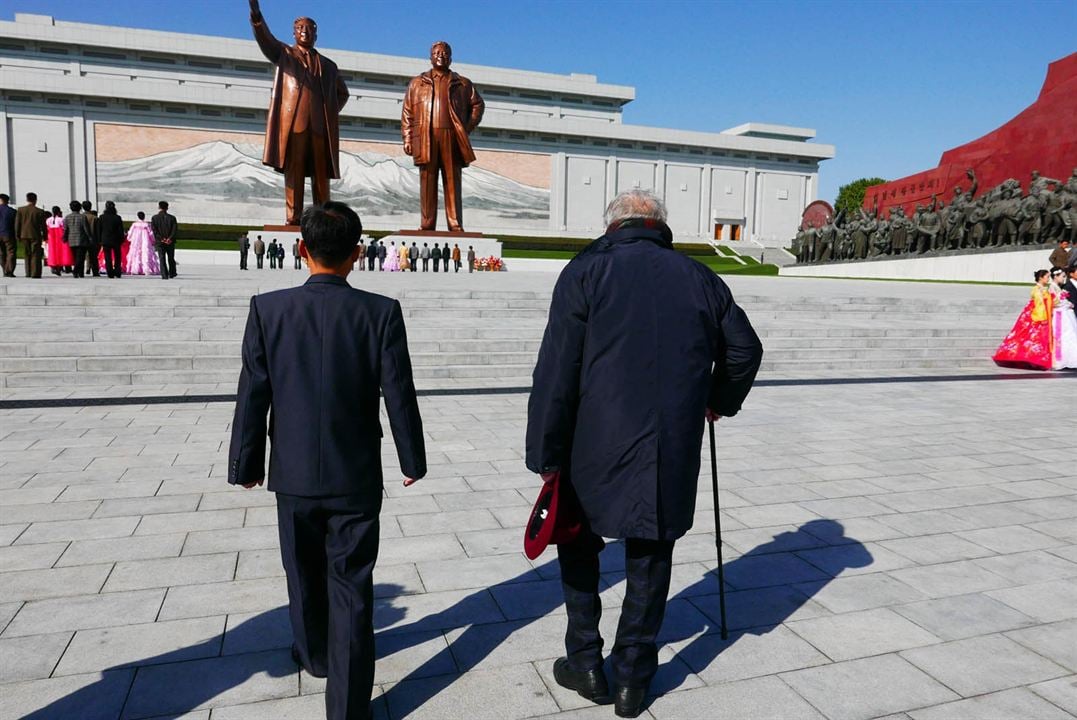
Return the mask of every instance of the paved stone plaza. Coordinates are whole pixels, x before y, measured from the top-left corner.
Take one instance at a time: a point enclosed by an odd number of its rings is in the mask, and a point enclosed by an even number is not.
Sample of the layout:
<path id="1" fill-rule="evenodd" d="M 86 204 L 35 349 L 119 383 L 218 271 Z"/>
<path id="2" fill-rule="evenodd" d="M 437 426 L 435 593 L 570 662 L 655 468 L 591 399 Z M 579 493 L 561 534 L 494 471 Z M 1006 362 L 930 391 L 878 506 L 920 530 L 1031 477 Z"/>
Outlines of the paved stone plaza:
<path id="1" fill-rule="evenodd" d="M 994 372 L 976 345 L 1005 332 L 1028 293 L 1019 288 L 734 278 L 737 296 L 758 298 L 749 307 L 773 362 L 739 416 L 719 424 L 720 497 L 730 638 L 719 639 L 713 505 L 706 473 L 701 479 L 695 528 L 678 543 L 659 672 L 645 716 L 656 718 L 1065 718 L 1077 716 L 1077 475 L 1074 471 L 1072 421 L 1060 410 L 1073 394 L 1074 376 L 1013 374 L 1001 379 L 973 379 Z M 122 384 L 7 385 L 0 393 L 0 541 L 0 718 L 317 718 L 323 716 L 323 682 L 297 672 L 289 657 L 290 633 L 271 493 L 233 489 L 224 481 L 231 402 L 183 401 L 186 394 L 234 392 L 234 383 L 215 376 L 202 384 L 196 366 L 175 382 L 139 382 L 133 369 Z M 551 661 L 563 652 L 564 618 L 553 552 L 529 563 L 522 554 L 522 526 L 538 485 L 522 462 L 526 393 L 421 396 L 431 470 L 427 478 L 407 490 L 388 472 L 376 582 L 378 647 L 376 715 L 381 718 L 613 718 L 612 707 L 594 707 L 553 683 Z M 173 284 L 136 278 L 119 281 L 4 281 L 1 356 L 8 372 L 31 373 L 34 358 L 137 357 L 168 324 L 130 328 L 123 311 L 164 306 L 163 293 L 201 297 L 298 283 L 302 274 L 192 269 Z M 969 361 L 960 367 L 824 365 L 834 342 L 851 337 L 866 348 L 887 335 L 849 333 L 872 326 L 900 338 L 968 338 Z M 553 276 L 505 273 L 496 277 L 355 277 L 354 282 L 416 302 L 477 289 L 528 299 L 547 297 Z M 880 295 L 936 305 L 942 313 L 927 321 L 896 313 L 819 318 L 809 339 L 797 341 L 800 318 L 783 324 L 780 309 L 837 296 L 869 303 Z M 168 316 L 220 352 L 237 347 L 245 306 L 236 311 Z M 621 546 L 612 543 L 604 558 L 607 639 L 612 637 L 623 589 Z M 544 311 L 541 302 L 499 329 L 528 331 L 518 352 L 533 354 Z M 486 388 L 482 378 L 431 376 L 425 388 Z M 154 395 L 156 401 L 95 406 L 78 399 Z M 435 342 L 437 326 L 416 313 L 414 342 Z M 58 308 L 82 308 L 85 314 L 50 311 L 45 288 L 69 299 Z M 799 352 L 798 342 L 815 351 L 802 373 L 786 353 Z M 879 382 L 820 385 L 820 378 L 872 378 Z M 108 304 L 120 288 L 140 301 Z M 52 348 L 67 333 L 85 346 Z M 96 292 L 114 315 L 94 314 Z M 385 468 L 396 468 L 393 447 L 385 443 Z M 921 324 L 948 331 L 920 334 Z"/>

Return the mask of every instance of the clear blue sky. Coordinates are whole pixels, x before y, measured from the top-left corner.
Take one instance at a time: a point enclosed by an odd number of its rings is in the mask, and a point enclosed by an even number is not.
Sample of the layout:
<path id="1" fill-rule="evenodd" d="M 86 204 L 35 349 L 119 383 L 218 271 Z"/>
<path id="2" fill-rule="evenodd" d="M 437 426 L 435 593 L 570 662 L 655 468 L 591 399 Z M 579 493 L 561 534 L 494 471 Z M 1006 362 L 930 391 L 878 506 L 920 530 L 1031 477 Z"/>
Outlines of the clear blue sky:
<path id="1" fill-rule="evenodd" d="M 624 110 L 627 123 L 715 132 L 750 120 L 816 128 L 818 141 L 837 146 L 837 157 L 822 164 L 820 197 L 832 201 L 839 185 L 865 175 L 895 178 L 936 166 L 940 153 L 994 129 L 1034 101 L 1049 63 L 1077 50 L 1077 3 L 1071 0 L 887 2 L 881 0 L 716 2 L 704 0 L 444 0 L 262 0 L 263 11 L 277 35 L 286 35 L 293 17 L 305 13 L 319 21 L 319 46 L 424 58 L 435 38 L 451 41 L 457 62 L 561 73 L 595 73 L 600 81 L 636 86 L 637 98 Z M 3 17 L 10 19 L 12 10 L 50 14 L 58 19 L 249 38 L 247 0 L 5 0 Z"/>

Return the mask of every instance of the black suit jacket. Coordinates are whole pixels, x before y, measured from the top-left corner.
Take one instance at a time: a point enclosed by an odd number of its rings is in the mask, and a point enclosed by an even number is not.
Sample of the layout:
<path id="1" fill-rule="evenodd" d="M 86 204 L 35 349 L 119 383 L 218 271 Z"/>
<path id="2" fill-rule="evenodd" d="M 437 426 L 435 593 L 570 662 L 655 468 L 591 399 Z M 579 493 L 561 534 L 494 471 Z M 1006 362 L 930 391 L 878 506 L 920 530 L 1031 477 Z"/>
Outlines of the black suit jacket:
<path id="1" fill-rule="evenodd" d="M 1068 292 L 1068 299 L 1073 305 L 1074 313 L 1077 314 L 1077 284 L 1072 279 L 1068 279 L 1066 283 L 1061 287 Z"/>
<path id="2" fill-rule="evenodd" d="M 332 274 L 312 275 L 303 286 L 252 297 L 242 350 L 242 364 L 229 455 L 229 483 L 242 485 L 263 478 L 267 434 L 273 442 L 269 466 L 269 490 L 306 497 L 349 496 L 376 509 L 382 500 L 381 429 L 379 417 L 379 385 L 383 395 L 403 475 L 420 479 L 426 472 L 424 437 L 413 380 L 401 307 L 396 300 L 351 288 L 345 280 Z"/>

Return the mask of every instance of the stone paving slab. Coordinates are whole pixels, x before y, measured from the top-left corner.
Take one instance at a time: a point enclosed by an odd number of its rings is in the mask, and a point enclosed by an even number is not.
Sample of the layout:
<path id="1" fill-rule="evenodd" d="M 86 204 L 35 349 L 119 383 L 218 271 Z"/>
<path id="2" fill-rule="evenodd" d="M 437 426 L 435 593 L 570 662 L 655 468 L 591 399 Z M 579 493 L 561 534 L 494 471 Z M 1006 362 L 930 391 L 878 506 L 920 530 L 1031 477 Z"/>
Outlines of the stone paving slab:
<path id="1" fill-rule="evenodd" d="M 713 519 L 708 477 L 700 486 L 696 527 L 678 543 L 655 692 L 645 716 L 664 719 L 716 716 L 741 718 L 1012 717 L 1077 717 L 1077 481 L 1054 447 L 1070 442 L 1065 427 L 1041 423 L 1043 399 L 1064 391 L 1070 378 L 1041 381 L 765 387 L 755 389 L 742 415 L 718 426 L 730 639 L 719 638 Z M 288 657 L 289 632 L 272 497 L 266 490 L 243 491 L 226 485 L 223 452 L 232 408 L 224 403 L 0 410 L 0 443 L 15 442 L 0 464 L 0 718 L 45 711 L 41 717 L 89 717 L 306 718 L 323 714 L 324 683 L 297 672 Z M 381 557 L 375 576 L 378 649 L 376 718 L 613 717 L 609 706 L 594 706 L 553 684 L 550 665 L 562 651 L 564 620 L 553 553 L 528 563 L 521 551 L 522 524 L 538 484 L 521 465 L 526 395 L 421 398 L 434 472 L 411 488 L 400 487 L 390 444 L 383 449 L 387 483 Z M 603 554 L 603 633 L 611 643 L 624 588 L 622 547 L 613 542 Z"/>

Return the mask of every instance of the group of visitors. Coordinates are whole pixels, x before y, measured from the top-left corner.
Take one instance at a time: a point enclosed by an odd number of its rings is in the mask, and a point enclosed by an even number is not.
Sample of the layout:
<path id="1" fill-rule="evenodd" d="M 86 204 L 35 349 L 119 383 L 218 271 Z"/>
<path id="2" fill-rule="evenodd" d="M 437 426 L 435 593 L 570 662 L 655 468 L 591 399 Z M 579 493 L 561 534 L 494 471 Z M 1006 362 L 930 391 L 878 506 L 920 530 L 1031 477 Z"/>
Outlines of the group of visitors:
<path id="1" fill-rule="evenodd" d="M 1053 267 L 1050 271 L 1043 269 L 1034 272 L 1035 284 L 1031 292 L 1031 299 L 1022 311 L 1013 328 L 1000 345 L 993 358 L 996 364 L 1006 367 L 1022 367 L 1046 370 L 1077 369 L 1077 262 L 1067 267 Z"/>
<path id="2" fill-rule="evenodd" d="M 469 246 L 465 255 L 457 243 L 450 248 L 448 243 L 435 243 L 431 249 L 428 243 L 423 243 L 421 249 L 415 241 L 409 246 L 402 242 L 398 247 L 393 240 L 387 246 L 384 241 L 372 239 L 368 244 L 360 244 L 356 264 L 359 271 L 382 271 L 389 272 L 406 271 L 417 272 L 421 264 L 422 272 L 428 272 L 432 266 L 433 272 L 439 272 L 439 267 L 447 274 L 451 262 L 455 272 L 460 272 L 465 257 L 469 273 L 475 270 L 477 256 L 473 246 Z M 248 269 L 248 254 L 253 248 L 257 269 L 263 269 L 264 259 L 268 255 L 270 269 L 283 269 L 286 255 L 284 243 L 274 238 L 267 245 L 259 234 L 252 243 L 246 233 L 238 238 L 238 247 L 240 254 L 240 270 Z M 302 269 L 302 257 L 300 251 L 300 242 L 298 238 L 293 243 L 291 251 L 294 269 Z"/>
<path id="3" fill-rule="evenodd" d="M 50 213 L 39 207 L 37 193 L 29 192 L 26 196 L 26 204 L 16 210 L 10 207 L 8 195 L 0 193 L 0 264 L 6 277 L 15 277 L 18 243 L 23 246 L 25 277 L 39 279 L 46 264 L 55 276 L 68 274 L 76 278 L 99 277 L 103 271 L 109 279 L 119 278 L 124 274 L 160 274 L 163 279 L 176 278 L 175 243 L 178 227 L 177 219 L 168 213 L 169 203 L 159 202 L 159 211 L 148 223 L 140 210 L 137 219 L 125 233 L 123 221 L 113 201 L 106 201 L 104 211 L 98 214 L 90 201 L 71 200 L 66 216 L 59 206 L 53 206 Z"/>

